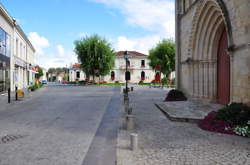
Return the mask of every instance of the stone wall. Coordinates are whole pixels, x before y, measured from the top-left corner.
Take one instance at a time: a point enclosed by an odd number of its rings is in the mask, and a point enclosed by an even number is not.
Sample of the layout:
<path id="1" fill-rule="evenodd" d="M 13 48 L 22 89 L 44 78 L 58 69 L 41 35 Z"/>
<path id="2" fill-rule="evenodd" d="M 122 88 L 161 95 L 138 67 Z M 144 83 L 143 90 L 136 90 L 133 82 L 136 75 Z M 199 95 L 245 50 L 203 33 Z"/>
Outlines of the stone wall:
<path id="1" fill-rule="evenodd" d="M 201 25 L 203 20 L 199 20 L 200 15 L 199 14 L 202 9 L 202 4 L 205 4 L 209 1 L 215 5 L 221 12 L 222 19 L 227 29 L 229 41 L 229 52 L 231 59 L 231 86 L 230 93 L 231 97 L 230 101 L 245 102 L 250 101 L 250 11 L 249 13 L 250 4 L 250 0 L 190 0 L 192 1 L 184 0 L 177 0 L 177 6 L 176 4 L 177 14 L 177 35 L 177 53 L 178 83 L 178 87 L 186 93 L 191 98 L 216 102 L 216 83 L 212 85 L 216 80 L 216 75 L 211 75 L 216 71 L 217 59 L 211 58 L 204 59 L 204 56 L 209 56 L 206 51 L 202 50 L 195 52 L 194 48 L 198 43 L 193 41 L 197 40 L 197 33 L 199 34 L 195 29 Z M 203 41 L 207 38 L 203 37 L 198 38 L 199 44 L 204 44 L 200 48 L 208 49 L 212 47 L 216 48 L 216 43 L 212 43 L 208 41 Z M 194 92 L 196 87 L 203 88 L 203 93 L 199 92 Z M 207 33 L 212 33 L 213 31 L 208 28 Z M 204 64 L 196 66 L 197 61 Z M 213 51 L 212 56 L 216 55 L 217 52 Z M 215 93 L 211 97 L 211 92 L 215 91 Z M 201 57 L 195 57 L 197 53 Z M 211 80 L 213 76 L 214 78 L 213 82 Z M 207 73 L 207 77 L 203 75 Z M 198 79 L 194 77 L 198 75 Z M 212 19 L 215 23 L 216 26 L 216 21 Z M 217 23 L 219 28 L 220 23 Z M 199 72 L 196 74 L 195 70 Z M 198 70 L 204 71 L 202 73 Z M 204 79 L 201 81 L 201 77 Z"/>

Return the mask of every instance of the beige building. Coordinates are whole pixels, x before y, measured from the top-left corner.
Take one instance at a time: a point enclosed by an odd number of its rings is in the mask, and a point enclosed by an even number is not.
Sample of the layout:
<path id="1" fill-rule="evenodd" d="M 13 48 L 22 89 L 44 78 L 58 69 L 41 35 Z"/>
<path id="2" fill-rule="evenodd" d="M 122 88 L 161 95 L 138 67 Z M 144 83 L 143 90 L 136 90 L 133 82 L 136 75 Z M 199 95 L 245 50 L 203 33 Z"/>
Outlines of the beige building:
<path id="1" fill-rule="evenodd" d="M 34 56 L 35 50 L 25 34 L 20 27 L 16 22 L 9 14 L 4 7 L 0 3 L 0 92 L 5 92 L 9 87 L 13 91 L 16 85 L 19 89 L 26 88 L 31 85 L 35 83 L 35 72 L 36 74 L 35 67 Z"/>
<path id="2" fill-rule="evenodd" d="M 150 82 L 156 79 L 160 80 L 161 78 L 160 74 L 155 72 L 149 65 L 149 62 L 147 58 L 147 55 L 134 51 L 129 51 L 127 52 L 131 55 L 130 56 L 128 64 L 128 71 L 130 79 L 129 83 L 138 83 L 141 81 L 146 82 Z M 121 82 L 125 82 L 125 78 L 126 64 L 124 57 L 124 51 L 119 51 L 116 56 L 114 69 L 111 70 L 110 74 L 101 78 L 101 80 L 103 80 L 109 82 L 114 82 L 118 81 Z M 86 76 L 82 70 L 81 72 L 80 65 L 78 64 L 74 64 L 70 69 L 70 75 L 69 77 L 70 81 L 77 81 L 85 80 Z"/>
<path id="3" fill-rule="evenodd" d="M 250 11 L 250 0 L 176 0 L 176 32 L 177 54 L 176 62 L 177 80 L 177 87 L 185 92 L 190 98 L 200 100 L 214 102 L 224 104 L 231 102 L 246 102 L 250 101 Z"/>

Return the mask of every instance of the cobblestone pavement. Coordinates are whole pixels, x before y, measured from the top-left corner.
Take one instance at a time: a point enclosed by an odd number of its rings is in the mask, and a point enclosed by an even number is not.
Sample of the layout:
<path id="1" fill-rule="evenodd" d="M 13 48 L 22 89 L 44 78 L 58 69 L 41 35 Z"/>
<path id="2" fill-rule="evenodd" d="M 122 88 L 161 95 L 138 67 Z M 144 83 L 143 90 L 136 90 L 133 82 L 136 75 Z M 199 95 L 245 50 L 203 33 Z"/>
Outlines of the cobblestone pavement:
<path id="1" fill-rule="evenodd" d="M 135 114 L 137 127 L 136 132 L 138 133 L 139 145 L 139 149 L 136 151 L 130 151 L 129 144 L 129 132 L 121 129 L 118 136 L 118 149 L 117 153 L 118 159 L 118 165 L 250 165 L 250 138 L 241 137 L 221 134 L 204 131 L 198 128 L 196 124 L 173 122 L 170 121 L 152 104 L 156 101 L 163 100 L 167 92 L 160 89 L 150 89 L 141 87 L 137 87 L 130 97 L 134 108 L 133 113 Z"/>

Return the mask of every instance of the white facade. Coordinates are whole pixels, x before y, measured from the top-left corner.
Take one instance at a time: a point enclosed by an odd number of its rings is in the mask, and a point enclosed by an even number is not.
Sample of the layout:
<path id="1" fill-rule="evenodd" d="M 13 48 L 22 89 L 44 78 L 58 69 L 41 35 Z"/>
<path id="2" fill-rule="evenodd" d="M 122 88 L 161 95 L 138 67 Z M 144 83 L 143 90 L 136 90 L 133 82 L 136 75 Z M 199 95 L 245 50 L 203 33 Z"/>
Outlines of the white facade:
<path id="1" fill-rule="evenodd" d="M 9 59 L 9 65 L 0 65 L 0 71 L 1 69 L 0 78 L 5 78 L 4 82 L 9 81 L 7 86 L 11 88 L 12 92 L 14 90 L 16 85 L 19 89 L 26 88 L 35 83 L 35 63 L 34 56 L 35 50 L 34 48 L 20 27 L 12 17 L 10 17 L 8 13 L 0 3 L 0 27 L 2 31 L 4 31 L 6 37 L 6 41 L 5 45 L 2 41 L 4 37 L 0 34 L 1 40 L 0 38 L 1 43 L 6 49 L 9 53 L 5 55 L 1 54 L 2 62 Z M 7 91 L 6 87 L 1 91 Z M 9 42 L 7 45 L 7 40 Z M 6 66 L 2 68 L 1 66 Z"/>
<path id="2" fill-rule="evenodd" d="M 146 55 L 138 52 L 132 51 L 127 52 L 131 55 L 129 59 L 128 71 L 130 74 L 130 83 L 138 83 L 141 81 L 146 82 L 150 82 L 154 80 L 155 80 L 155 76 L 156 74 L 154 70 L 149 66 L 149 62 Z M 126 64 L 125 60 L 123 56 L 124 51 L 119 51 L 121 52 L 117 52 L 117 55 L 115 59 L 115 65 L 113 70 L 111 70 L 110 74 L 105 76 L 101 79 L 108 82 L 118 82 L 116 81 L 123 83 L 125 82 L 125 78 Z M 86 78 L 84 72 L 80 70 L 80 65 L 78 64 L 74 64 L 70 69 L 70 81 L 78 81 L 85 80 Z"/>
<path id="3" fill-rule="evenodd" d="M 80 64 L 75 64 L 71 66 L 69 73 L 69 81 L 71 82 L 78 81 L 82 81 L 86 79 L 86 75 L 85 74 L 80 68 Z"/>

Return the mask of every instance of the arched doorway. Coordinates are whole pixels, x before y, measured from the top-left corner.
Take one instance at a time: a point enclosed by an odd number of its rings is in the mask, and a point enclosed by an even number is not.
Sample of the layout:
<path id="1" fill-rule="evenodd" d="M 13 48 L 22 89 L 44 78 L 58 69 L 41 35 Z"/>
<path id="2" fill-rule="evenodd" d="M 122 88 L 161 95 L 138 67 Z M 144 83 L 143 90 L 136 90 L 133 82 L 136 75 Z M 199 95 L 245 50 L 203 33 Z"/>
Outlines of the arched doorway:
<path id="1" fill-rule="evenodd" d="M 230 58 L 227 51 L 228 47 L 228 42 L 227 33 L 226 29 L 224 29 L 221 36 L 219 43 L 217 61 L 217 102 L 220 104 L 228 104 L 230 100 Z"/>
<path id="2" fill-rule="evenodd" d="M 128 72 L 125 72 L 125 80 L 126 80 L 130 81 L 131 79 L 131 75 L 130 71 L 126 71 Z"/>
<path id="3" fill-rule="evenodd" d="M 161 78 L 161 75 L 158 71 L 155 76 L 155 80 L 156 82 L 160 82 Z"/>
<path id="4" fill-rule="evenodd" d="M 141 80 L 144 81 L 145 79 L 145 72 L 143 70 L 141 73 Z"/>
<path id="5" fill-rule="evenodd" d="M 111 73 L 111 80 L 114 81 L 115 79 L 115 72 L 113 70 Z"/>
<path id="6" fill-rule="evenodd" d="M 198 99 L 216 102 L 222 104 L 229 103 L 230 99 L 230 58 L 227 52 L 229 46 L 232 42 L 231 32 L 228 20 L 225 13 L 226 9 L 223 3 L 219 3 L 218 0 L 200 0 L 198 5 L 196 11 L 194 19 L 192 24 L 194 25 L 190 34 L 190 40 L 187 59 L 191 59 L 188 63 L 188 70 L 190 74 L 189 79 L 190 83 L 189 88 L 191 92 L 192 89 L 192 97 Z M 230 39 L 226 38 L 230 35 Z"/>

